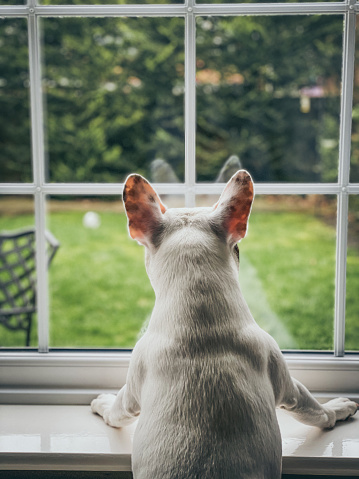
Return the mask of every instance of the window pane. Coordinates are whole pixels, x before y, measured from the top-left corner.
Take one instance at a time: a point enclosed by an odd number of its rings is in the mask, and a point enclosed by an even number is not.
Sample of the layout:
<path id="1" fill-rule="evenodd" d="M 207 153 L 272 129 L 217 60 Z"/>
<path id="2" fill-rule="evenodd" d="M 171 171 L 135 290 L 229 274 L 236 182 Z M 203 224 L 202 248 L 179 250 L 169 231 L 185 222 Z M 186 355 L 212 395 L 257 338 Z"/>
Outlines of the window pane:
<path id="1" fill-rule="evenodd" d="M 144 259 L 144 248 L 129 238 L 127 227 L 127 219 L 124 212 L 121 199 L 97 197 L 87 198 L 67 197 L 66 200 L 59 198 L 51 198 L 48 203 L 48 227 L 60 242 L 56 260 L 50 270 L 50 319 L 50 347 L 99 347 L 130 348 L 134 346 L 143 327 L 151 314 L 155 296 L 145 270 Z M 184 206 L 184 198 L 160 196 L 167 206 Z"/>
<path id="2" fill-rule="evenodd" d="M 50 182 L 122 182 L 130 172 L 138 172 L 155 181 L 183 181 L 184 169 L 184 118 L 183 113 L 184 69 L 184 18 L 63 18 L 59 19 L 44 19 L 42 23 L 44 40 L 45 74 L 43 82 L 47 98 L 48 169 Z"/>
<path id="3" fill-rule="evenodd" d="M 28 331 L 30 335 L 30 346 L 37 346 L 37 328 L 36 309 L 34 297 L 35 265 L 34 249 L 35 245 L 33 232 L 34 228 L 34 211 L 33 198 L 26 196 L 0 196 L 0 347 L 25 347 Z"/>
<path id="4" fill-rule="evenodd" d="M 270 196 L 256 195 L 249 223 L 248 236 L 239 244 L 240 252 L 240 263 L 239 276 L 242 292 L 257 323 L 274 337 L 282 349 L 325 350 L 333 350 L 333 334 L 336 230 L 335 232 L 336 198 L 329 196 L 316 195 L 306 196 Z M 217 201 L 218 197 L 207 197 L 199 196 L 197 202 L 199 206 L 211 206 Z"/>
<path id="5" fill-rule="evenodd" d="M 70 5 L 104 5 L 127 4 L 176 4 L 183 3 L 183 0 L 39 0 L 44 5 L 61 5 L 65 4 Z"/>
<path id="6" fill-rule="evenodd" d="M 348 241 L 347 264 L 346 319 L 346 340 L 345 347 L 347 351 L 353 350 L 358 352 L 359 348 L 359 323 L 358 319 L 359 315 L 359 298 L 358 294 L 359 288 L 359 196 L 351 196 L 349 199 L 349 218 Z"/>
<path id="7" fill-rule="evenodd" d="M 228 4 L 243 3 L 285 3 L 281 0 L 198 0 L 195 2 L 199 4 L 204 3 L 209 4 L 213 3 L 220 4 L 224 3 Z M 294 3 L 298 1 L 296 0 L 286 0 L 285 4 L 286 3 Z M 303 2 L 307 0 L 299 0 L 299 2 Z M 309 0 L 315 2 L 321 0 Z M 336 1 L 334 0 L 328 0 L 331 1 Z"/>
<path id="8" fill-rule="evenodd" d="M 25 19 L 0 19 L 0 182 L 16 182 L 21 181 L 32 182 L 31 161 L 30 130 L 29 97 L 29 78 L 28 55 L 27 23 Z"/>
<path id="9" fill-rule="evenodd" d="M 255 181 L 286 182 L 317 182 L 337 180 L 343 21 L 342 16 L 293 16 L 241 17 L 198 17 L 197 22 L 197 177 L 199 181 L 220 181 L 223 168 L 228 170 L 227 160 L 234 155 L 240 158 L 230 160 L 236 170 L 240 164 L 251 173 Z"/>
<path id="10" fill-rule="evenodd" d="M 354 78 L 353 101 L 352 124 L 352 139 L 351 158 L 350 181 L 354 183 L 355 182 L 359 182 L 359 25 L 359 21 L 357 17 L 356 24 L 356 40 L 355 61 Z"/>

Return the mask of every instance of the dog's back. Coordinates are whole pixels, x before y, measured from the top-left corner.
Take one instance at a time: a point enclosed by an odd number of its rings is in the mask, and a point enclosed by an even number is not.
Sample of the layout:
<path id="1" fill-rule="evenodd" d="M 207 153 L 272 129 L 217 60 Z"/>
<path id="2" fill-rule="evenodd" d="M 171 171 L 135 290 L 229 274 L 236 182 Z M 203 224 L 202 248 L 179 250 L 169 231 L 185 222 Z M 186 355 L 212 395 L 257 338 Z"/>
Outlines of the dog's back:
<path id="1" fill-rule="evenodd" d="M 163 239 L 160 247 L 147 263 L 147 269 L 156 293 L 156 303 L 147 332 L 135 348 L 134 355 L 145 370 L 141 393 L 141 414 L 135 436 L 133 466 L 136 478 L 182 478 L 279 478 L 281 452 L 279 431 L 275 414 L 275 397 L 266 371 L 268 367 L 267 346 L 260 333 L 256 339 L 258 330 L 240 293 L 235 257 L 228 256 L 224 250 L 221 238 L 211 225 L 210 208 L 187 210 L 170 210 L 166 213 L 170 230 Z M 278 440 L 273 441 L 273 433 Z"/>
<path id="2" fill-rule="evenodd" d="M 174 365 L 169 365 L 166 371 L 161 367 L 148 368 L 148 374 L 142 389 L 141 413 L 134 440 L 132 463 L 136 479 L 203 479 L 236 478 L 267 479 L 280 477 L 281 454 L 280 435 L 277 424 L 271 390 L 269 384 L 263 384 L 262 374 L 252 373 L 249 383 L 243 379 L 247 379 L 248 373 L 241 363 L 241 356 L 229 358 L 210 359 L 193 358 L 185 360 L 178 359 Z"/>

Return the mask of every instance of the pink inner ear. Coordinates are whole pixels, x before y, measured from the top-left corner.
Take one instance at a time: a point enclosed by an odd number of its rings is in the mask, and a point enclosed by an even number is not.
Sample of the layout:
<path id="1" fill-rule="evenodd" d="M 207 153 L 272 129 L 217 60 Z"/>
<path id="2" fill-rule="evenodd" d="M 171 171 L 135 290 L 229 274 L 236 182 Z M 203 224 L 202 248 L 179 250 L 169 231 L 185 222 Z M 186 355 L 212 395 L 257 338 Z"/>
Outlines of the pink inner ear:
<path id="1" fill-rule="evenodd" d="M 231 239 L 236 242 L 243 238 L 246 233 L 248 220 L 254 195 L 253 183 L 249 174 L 246 171 L 242 170 L 236 173 L 228 182 L 218 202 L 213 207 L 213 211 L 221 215 L 223 219 L 223 225 L 228 234 Z"/>
<path id="2" fill-rule="evenodd" d="M 166 207 L 162 204 L 157 194 L 147 180 L 139 175 L 132 175 L 126 180 L 123 195 L 123 199 L 128 219 L 128 224 L 130 236 L 143 244 L 147 244 L 151 242 L 151 236 L 161 220 L 162 214 L 166 212 Z"/>
<path id="3" fill-rule="evenodd" d="M 248 220 L 251 208 L 252 200 L 241 200 L 239 197 L 237 204 L 230 207 L 231 211 L 228 218 L 227 223 L 227 227 L 229 235 L 233 237 L 235 241 L 239 241 L 241 239 L 246 235 L 247 227 Z"/>
<path id="4" fill-rule="evenodd" d="M 166 207 L 161 203 L 160 199 L 155 191 L 149 183 L 148 183 L 146 179 L 143 184 L 144 192 L 143 196 L 142 194 L 141 197 L 141 204 L 147 205 L 149 201 L 156 204 L 160 207 L 161 212 L 163 215 L 166 211 Z"/>

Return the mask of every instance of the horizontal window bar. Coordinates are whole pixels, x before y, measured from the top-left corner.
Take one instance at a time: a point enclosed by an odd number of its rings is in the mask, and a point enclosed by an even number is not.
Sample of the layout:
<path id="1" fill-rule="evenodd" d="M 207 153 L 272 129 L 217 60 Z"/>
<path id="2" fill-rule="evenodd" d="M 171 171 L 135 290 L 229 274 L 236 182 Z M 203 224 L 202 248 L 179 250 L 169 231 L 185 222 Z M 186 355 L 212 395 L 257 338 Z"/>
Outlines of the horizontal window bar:
<path id="1" fill-rule="evenodd" d="M 47 184 L 43 187 L 43 191 L 47 194 L 57 194 L 94 195 L 117 195 L 122 194 L 123 188 L 123 183 L 113 184 L 114 183 L 106 184 L 100 184 L 96 183 L 92 184 L 77 184 Z M 186 184 L 156 184 L 152 183 L 156 190 L 161 194 L 185 194 L 186 190 Z"/>
<path id="2" fill-rule="evenodd" d="M 50 17 L 61 16 L 93 16 L 97 17 L 126 16 L 184 16 L 187 12 L 185 5 L 150 5 L 146 4 L 140 5 L 102 5 L 54 5 L 50 6 L 22 7 L 6 7 L 0 6 L 0 16 L 22 16 L 28 14 L 34 14 L 38 16 Z"/>
<path id="3" fill-rule="evenodd" d="M 0 6 L 0 16 L 24 16 L 28 14 L 34 14 L 47 17 L 60 16 L 94 16 L 98 17 L 115 16 L 183 16 L 187 13 L 192 12 L 196 15 L 286 15 L 309 14 L 342 14 L 358 8 L 343 2 L 315 2 L 311 3 L 285 3 L 267 4 L 257 3 L 219 4 L 204 4 L 188 7 L 185 5 L 173 5 L 169 4 L 163 5 L 149 5 L 147 4 L 137 5 L 59 5 L 30 7 L 26 6 Z"/>
<path id="4" fill-rule="evenodd" d="M 17 194 L 24 194 L 22 195 L 34 194 L 36 190 L 36 188 L 34 184 L 26 183 L 21 184 L 15 183 L 17 184 L 8 183 L 6 184 L 0 184 L 0 194 L 4 195 Z"/>
<path id="5" fill-rule="evenodd" d="M 281 184 L 277 183 L 255 183 L 255 194 L 281 194 L 285 195 L 292 194 L 338 194 L 341 190 L 341 186 L 337 184 L 319 184 L 285 183 Z M 195 190 L 196 194 L 220 194 L 225 186 L 225 184 L 216 183 L 212 184 L 199 184 L 195 185 Z"/>
<path id="6" fill-rule="evenodd" d="M 92 184 L 84 183 L 75 183 L 71 184 L 46 184 L 40 188 L 32 184 L 0 184 L 0 195 L 19 194 L 27 195 L 40 191 L 46 194 L 60 195 L 62 194 L 67 195 L 71 194 L 80 195 L 115 195 L 122 194 L 123 187 L 123 183 L 107 183 L 109 184 L 97 183 Z M 255 190 L 256 194 L 281 194 L 285 195 L 296 194 L 340 194 L 344 189 L 341 185 L 332 183 L 285 183 L 281 184 L 277 183 L 255 183 Z M 159 194 L 174 195 L 184 194 L 189 191 L 196 194 L 220 194 L 223 190 L 226 183 L 204 183 L 196 184 L 191 187 L 185 184 L 175 183 L 151 183 Z M 350 185 L 344 190 L 351 194 L 359 194 L 359 185 Z"/>
<path id="7" fill-rule="evenodd" d="M 0 17 L 10 16 L 13 17 L 22 17 L 26 16 L 30 13 L 29 11 L 29 7 L 21 5 L 8 6 L 4 5 L 0 5 Z"/>
<path id="8" fill-rule="evenodd" d="M 349 9 L 349 5 L 343 2 L 315 2 L 311 3 L 301 3 L 253 4 L 243 3 L 225 5 L 221 4 L 213 4 L 197 5 L 192 9 L 196 15 L 281 15 L 315 14 L 338 14 L 347 12 Z"/>

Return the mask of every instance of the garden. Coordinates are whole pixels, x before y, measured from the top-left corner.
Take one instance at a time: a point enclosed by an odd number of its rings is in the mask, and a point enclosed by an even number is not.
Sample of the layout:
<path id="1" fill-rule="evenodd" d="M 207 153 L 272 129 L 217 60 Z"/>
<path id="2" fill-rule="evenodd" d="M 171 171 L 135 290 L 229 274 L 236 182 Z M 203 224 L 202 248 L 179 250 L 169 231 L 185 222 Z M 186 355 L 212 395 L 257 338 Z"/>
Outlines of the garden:
<path id="1" fill-rule="evenodd" d="M 120 199 L 114 202 L 90 198 L 69 202 L 54 200 L 48 203 L 48 227 L 60 242 L 60 247 L 49 270 L 50 304 L 50 346 L 64 348 L 132 348 L 150 317 L 155 297 L 144 268 L 144 248 L 128 237 L 127 222 Z M 248 236 L 240 243 L 240 262 L 239 277 L 242 290 L 256 321 L 276 339 L 282 349 L 333 350 L 335 253 L 335 199 L 326 202 L 315 197 L 285 198 L 258 196 L 255 201 L 250 219 Z M 356 245 L 351 245 L 348 254 L 347 313 L 346 326 L 346 349 L 357 350 L 359 342 L 359 328 L 357 318 L 359 307 L 359 278 L 357 274 L 359 262 L 359 252 Z M 25 211 L 31 209 L 31 202 L 18 202 L 7 199 L 6 203 L 11 214 L 5 214 L 4 200 L 1 204 L 0 230 L 20 228 L 33 222 L 33 216 Z M 21 347 L 24 343 L 24 332 L 12 332 L 0 328 L 0 346 Z M 84 226 L 84 216 L 87 211 L 96 212 L 101 223 L 94 228 Z M 36 325 L 32 328 L 31 345 L 37 347 Z M 202 204 L 213 204 L 211 197 L 201 199 Z"/>

